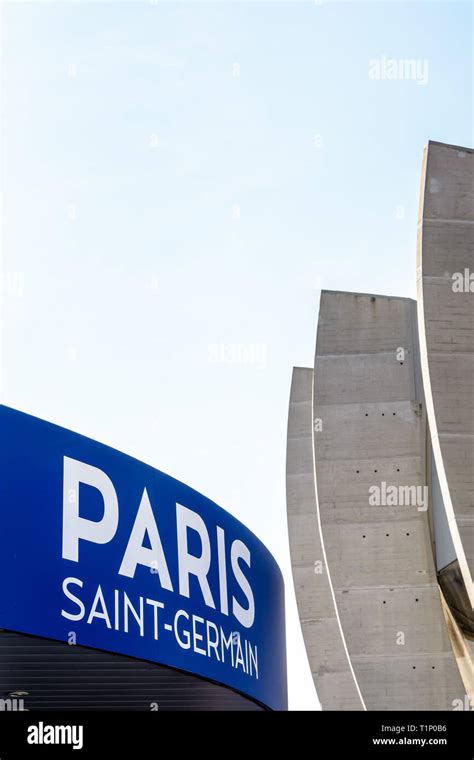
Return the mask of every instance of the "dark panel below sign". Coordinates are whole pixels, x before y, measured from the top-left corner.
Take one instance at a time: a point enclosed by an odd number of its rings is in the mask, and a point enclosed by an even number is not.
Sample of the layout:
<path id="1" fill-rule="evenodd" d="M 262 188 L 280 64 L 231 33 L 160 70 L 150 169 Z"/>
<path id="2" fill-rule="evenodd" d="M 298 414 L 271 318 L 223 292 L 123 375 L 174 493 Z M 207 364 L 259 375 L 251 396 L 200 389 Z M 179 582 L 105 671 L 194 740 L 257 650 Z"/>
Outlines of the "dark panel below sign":
<path id="1" fill-rule="evenodd" d="M 253 701 L 225 687 L 183 672 L 140 660 L 36 637 L 2 631 L 0 635 L 0 710 L 116 710 L 137 711 L 258 710 L 263 709 Z"/>

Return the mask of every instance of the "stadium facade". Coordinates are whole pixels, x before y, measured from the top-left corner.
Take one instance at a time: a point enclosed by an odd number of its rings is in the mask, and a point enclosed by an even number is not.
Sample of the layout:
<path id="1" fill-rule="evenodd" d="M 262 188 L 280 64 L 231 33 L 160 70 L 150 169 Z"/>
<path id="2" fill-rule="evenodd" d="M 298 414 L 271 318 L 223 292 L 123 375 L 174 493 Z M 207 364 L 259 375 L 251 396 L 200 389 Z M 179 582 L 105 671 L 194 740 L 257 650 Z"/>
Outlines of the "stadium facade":
<path id="1" fill-rule="evenodd" d="M 417 300 L 368 294 L 322 291 L 313 368 L 294 368 L 290 396 L 287 445 L 287 506 L 292 568 L 300 620 L 310 666 L 323 710 L 438 710 L 469 709 L 474 703 L 474 619 L 473 615 L 474 531 L 474 195 L 473 151 L 431 141 L 425 150 L 422 172 L 418 237 Z"/>

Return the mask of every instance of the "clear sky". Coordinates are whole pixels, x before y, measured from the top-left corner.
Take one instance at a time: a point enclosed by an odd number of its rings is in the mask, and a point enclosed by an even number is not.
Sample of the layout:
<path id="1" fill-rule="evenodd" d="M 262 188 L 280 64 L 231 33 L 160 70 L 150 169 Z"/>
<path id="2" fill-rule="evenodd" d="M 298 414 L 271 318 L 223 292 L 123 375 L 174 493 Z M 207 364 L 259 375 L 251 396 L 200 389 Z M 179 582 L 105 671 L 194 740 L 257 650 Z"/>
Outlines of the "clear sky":
<path id="1" fill-rule="evenodd" d="M 265 542 L 283 567 L 287 585 L 288 655 L 291 707 L 313 709 L 318 706 L 298 623 L 289 560 L 285 504 L 285 462 L 287 411 L 292 367 L 312 365 L 320 288 L 414 296 L 417 205 L 423 147 L 428 138 L 472 147 L 472 4 L 453 2 L 160 2 L 2 2 L 3 121 L 2 126 L 2 402 L 71 428 L 127 452 L 192 485 L 240 518 Z M 413 59 L 415 76 L 406 79 L 403 59 Z M 382 78 L 392 58 L 397 79 Z"/>

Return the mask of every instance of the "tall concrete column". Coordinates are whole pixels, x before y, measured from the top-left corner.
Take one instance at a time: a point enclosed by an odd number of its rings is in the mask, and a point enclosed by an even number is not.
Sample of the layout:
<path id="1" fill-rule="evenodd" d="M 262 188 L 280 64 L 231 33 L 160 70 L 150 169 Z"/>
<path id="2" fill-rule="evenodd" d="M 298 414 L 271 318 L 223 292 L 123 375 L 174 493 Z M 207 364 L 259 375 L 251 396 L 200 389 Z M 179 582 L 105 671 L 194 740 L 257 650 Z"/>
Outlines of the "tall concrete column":
<path id="1" fill-rule="evenodd" d="M 409 299 L 324 291 L 321 300 L 314 370 L 295 370 L 291 395 L 288 434 L 288 506 L 293 573 L 304 636 L 315 682 L 324 709 L 364 708 L 393 710 L 452 709 L 454 699 L 462 699 L 465 692 L 456 663 L 441 605 L 430 532 L 427 486 L 426 428 L 418 354 L 416 304 Z M 397 504 L 386 503 L 390 487 L 395 487 Z M 312 404 L 309 404 L 308 386 L 313 375 Z M 312 434 L 312 452 L 308 446 Z"/>

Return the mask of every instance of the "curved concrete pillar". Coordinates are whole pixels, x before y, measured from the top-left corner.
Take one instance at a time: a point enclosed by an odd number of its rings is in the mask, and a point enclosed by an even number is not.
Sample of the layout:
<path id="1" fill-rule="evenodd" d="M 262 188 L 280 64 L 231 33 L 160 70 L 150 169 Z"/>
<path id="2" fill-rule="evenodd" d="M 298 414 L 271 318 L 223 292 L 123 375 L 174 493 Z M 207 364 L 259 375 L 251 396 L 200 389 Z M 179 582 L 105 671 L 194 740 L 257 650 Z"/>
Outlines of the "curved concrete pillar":
<path id="1" fill-rule="evenodd" d="M 321 705 L 324 710 L 359 710 L 365 708 L 356 683 L 340 622 L 322 545 L 318 521 L 314 472 L 312 407 L 313 369 L 294 368 L 291 387 L 288 423 L 287 448 L 287 508 L 293 578 L 300 620 L 309 663 Z"/>
<path id="2" fill-rule="evenodd" d="M 422 374 L 434 459 L 444 508 L 455 553 L 471 609 L 462 611 L 465 622 L 469 614 L 472 624 L 474 560 L 474 162 L 472 150 L 430 141 L 425 150 L 421 186 L 418 237 L 417 288 Z"/>
<path id="3" fill-rule="evenodd" d="M 430 534 L 425 453 L 425 420 L 419 369 L 415 303 L 409 299 L 348 293 L 322 292 L 314 373 L 313 416 L 322 420 L 322 431 L 314 433 L 315 466 L 321 529 L 341 622 L 355 676 L 368 709 L 451 709 L 453 700 L 463 697 L 464 690 L 455 661 L 441 607 Z"/>

